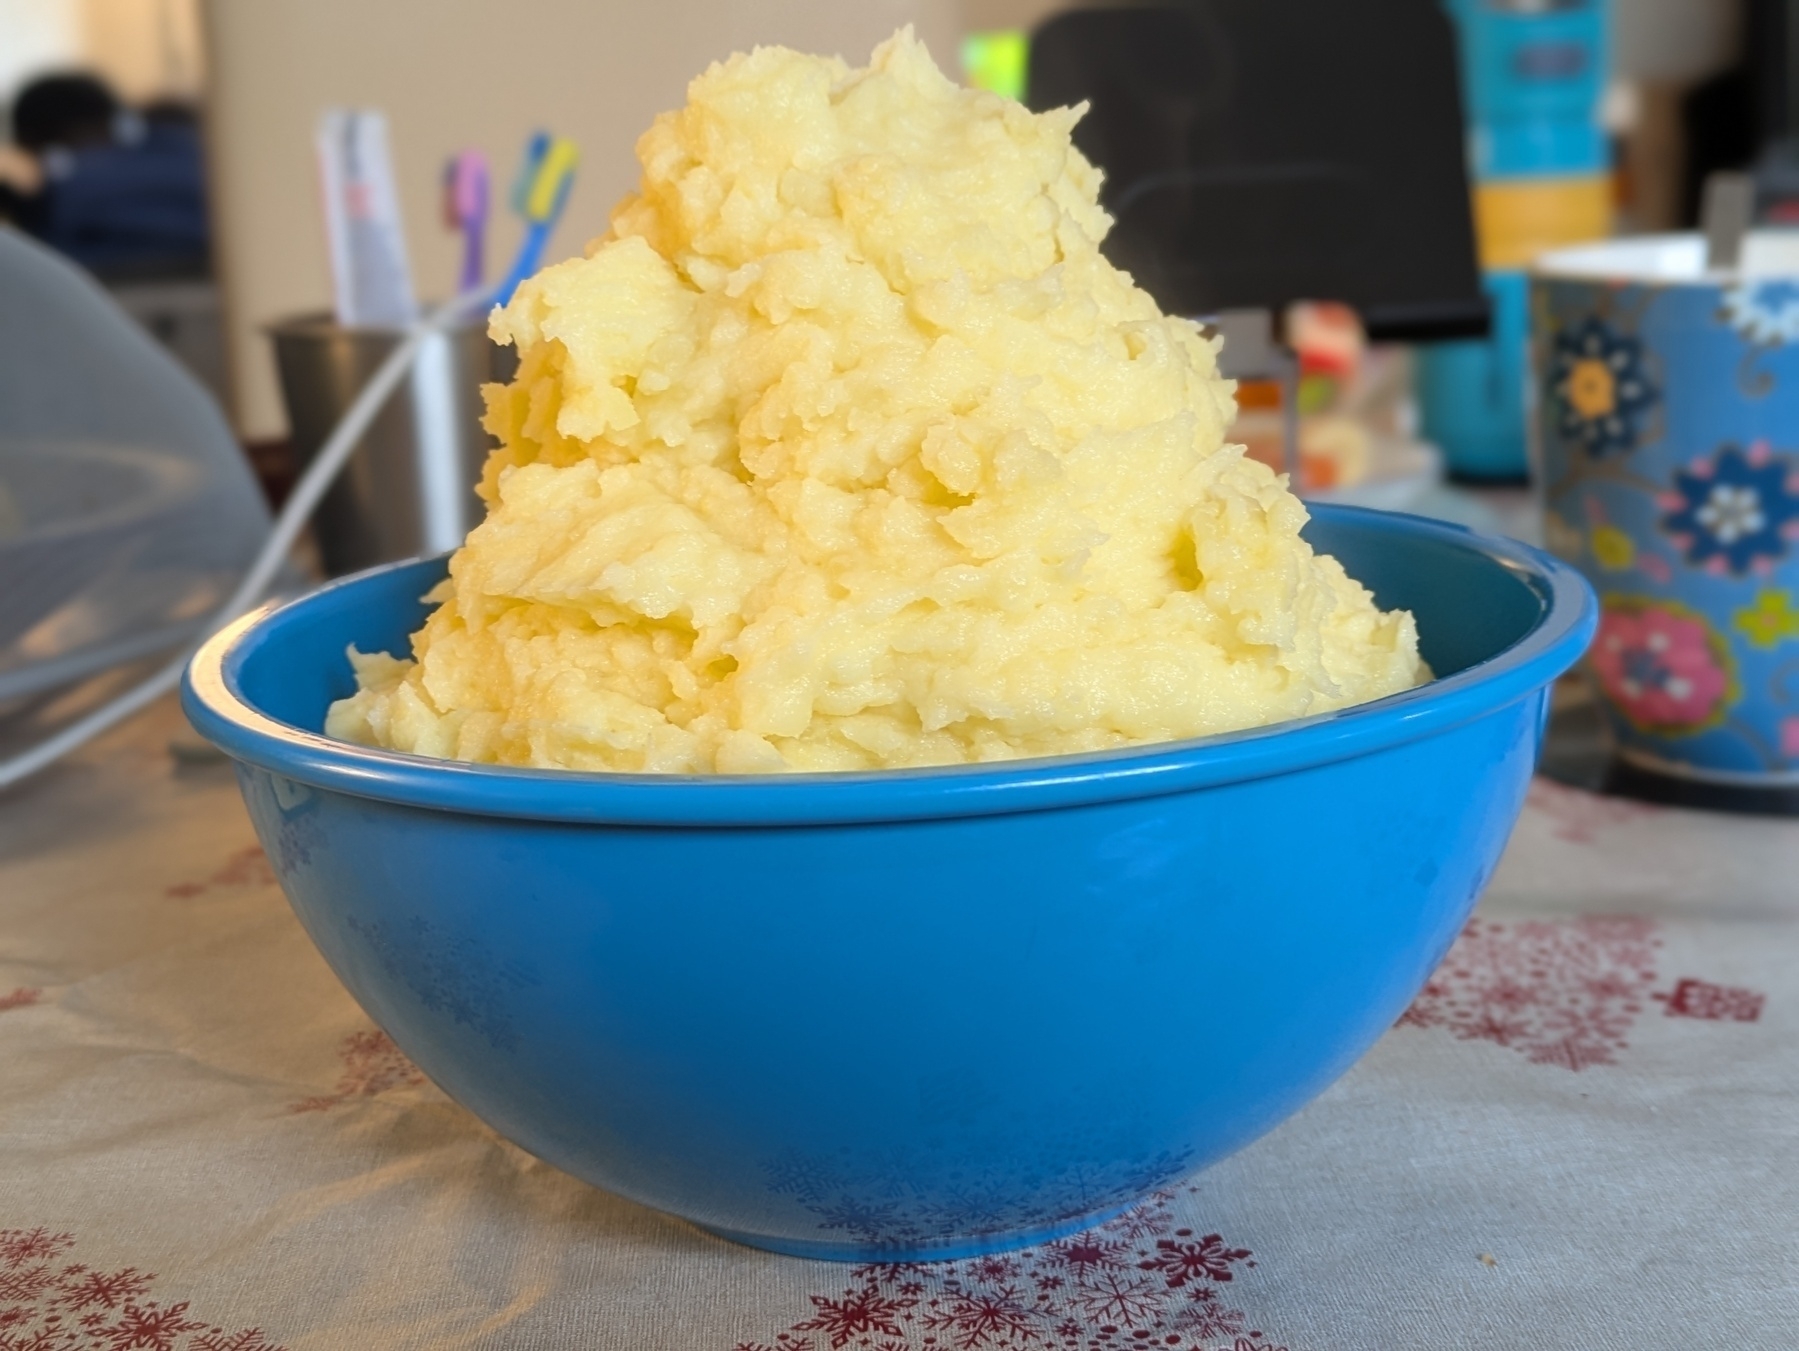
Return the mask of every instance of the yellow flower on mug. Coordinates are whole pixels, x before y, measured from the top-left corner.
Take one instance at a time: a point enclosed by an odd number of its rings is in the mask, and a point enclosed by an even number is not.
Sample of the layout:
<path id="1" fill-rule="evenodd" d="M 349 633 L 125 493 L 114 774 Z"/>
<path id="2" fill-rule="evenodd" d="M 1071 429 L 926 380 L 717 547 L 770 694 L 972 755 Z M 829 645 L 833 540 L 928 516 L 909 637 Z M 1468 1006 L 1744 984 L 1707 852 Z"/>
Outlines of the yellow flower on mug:
<path id="1" fill-rule="evenodd" d="M 1630 568 L 1635 560 L 1635 546 L 1627 534 L 1616 526 L 1604 525 L 1596 528 L 1591 532 L 1590 547 L 1593 555 L 1600 565 L 1608 570 L 1619 571 Z"/>
<path id="2" fill-rule="evenodd" d="M 1642 340 L 1619 332 L 1595 315 L 1556 333 L 1545 382 L 1559 409 L 1559 427 L 1564 438 L 1582 445 L 1595 460 L 1613 452 L 1634 451 L 1652 408 L 1659 400 L 1659 392 L 1648 373 Z"/>
<path id="3" fill-rule="evenodd" d="M 1563 388 L 1568 402 L 1580 417 L 1590 421 L 1611 415 L 1617 407 L 1617 386 L 1611 368 L 1604 360 L 1596 357 L 1586 357 L 1573 362 L 1566 375 Z"/>
<path id="4" fill-rule="evenodd" d="M 1734 617 L 1735 627 L 1745 635 L 1752 646 L 1771 650 L 1787 639 L 1799 639 L 1799 607 L 1795 607 L 1791 594 L 1783 590 L 1767 590 L 1759 593 L 1753 605 L 1739 610 Z"/>

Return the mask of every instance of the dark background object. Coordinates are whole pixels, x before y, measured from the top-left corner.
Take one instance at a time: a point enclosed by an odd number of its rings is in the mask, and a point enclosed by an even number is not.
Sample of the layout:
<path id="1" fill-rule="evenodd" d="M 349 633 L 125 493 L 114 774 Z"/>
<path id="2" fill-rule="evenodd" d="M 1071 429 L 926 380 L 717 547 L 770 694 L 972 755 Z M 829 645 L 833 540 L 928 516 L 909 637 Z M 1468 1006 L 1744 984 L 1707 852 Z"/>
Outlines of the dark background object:
<path id="1" fill-rule="evenodd" d="M 165 102 L 142 114 L 127 108 L 101 78 L 85 71 L 43 75 L 22 88 L 9 112 L 14 142 L 36 160 L 44 181 L 33 193 L 0 187 L 0 215 L 109 282 L 205 278 L 210 272 L 210 251 L 202 152 L 195 120 L 189 112 Z"/>
<path id="2" fill-rule="evenodd" d="M 79 71 L 51 73 L 31 81 L 18 94 L 10 111 L 13 139 L 22 149 L 37 154 L 55 147 L 74 149 L 112 139 L 115 120 L 124 108 L 109 86 L 97 76 Z"/>
<path id="3" fill-rule="evenodd" d="M 1352 305 L 1377 339 L 1424 340 L 1485 335 L 1489 310 L 1480 286 L 1464 152 L 1462 107 L 1453 31 L 1436 0 L 1178 0 L 1172 3 L 1063 12 L 1033 35 L 1026 101 L 1036 110 L 1088 101 L 1093 105 L 1075 133 L 1076 144 L 1107 174 L 1101 201 L 1117 220 L 1105 250 L 1170 312 L 1199 315 L 1241 308 L 1279 309 L 1297 300 L 1336 300 Z"/>
<path id="4" fill-rule="evenodd" d="M 1747 0 L 1744 17 L 1744 64 L 1750 83 L 1749 109 L 1753 135 L 1757 148 L 1799 134 L 1799 0 Z"/>
<path id="5" fill-rule="evenodd" d="M 1686 152 L 1680 206 L 1682 224 L 1698 224 L 1705 183 L 1713 173 L 1754 170 L 1759 191 L 1758 216 L 1766 222 L 1789 227 L 1799 223 L 1799 0 L 1740 0 L 1743 30 L 1742 53 L 1738 63 L 1689 91 L 1681 104 L 1681 123 Z"/>

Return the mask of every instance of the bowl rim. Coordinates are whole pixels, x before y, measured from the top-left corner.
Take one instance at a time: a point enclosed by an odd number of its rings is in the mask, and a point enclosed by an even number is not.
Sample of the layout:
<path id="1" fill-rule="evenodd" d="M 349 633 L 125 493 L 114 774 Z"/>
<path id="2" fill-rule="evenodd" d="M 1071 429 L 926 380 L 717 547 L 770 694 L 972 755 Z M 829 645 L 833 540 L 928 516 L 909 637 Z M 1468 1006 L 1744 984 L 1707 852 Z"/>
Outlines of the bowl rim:
<path id="1" fill-rule="evenodd" d="M 196 730 L 235 760 L 317 788 L 393 804 L 499 818 L 616 826 L 719 827 L 842 825 L 967 817 L 1068 808 L 1214 787 L 1328 765 L 1429 737 L 1483 717 L 1541 690 L 1581 658 L 1598 624 L 1598 597 L 1575 569 L 1528 545 L 1432 519 L 1343 505 L 1307 504 L 1318 519 L 1377 520 L 1382 528 L 1416 533 L 1481 554 L 1525 583 L 1543 606 L 1536 623 L 1510 647 L 1453 675 L 1360 705 L 1262 727 L 1204 737 L 1071 755 L 913 769 L 757 775 L 630 774 L 480 765 L 346 743 L 280 722 L 249 703 L 236 682 L 243 663 L 287 615 L 393 571 L 428 562 L 415 558 L 344 577 L 287 604 L 267 604 L 223 628 L 198 649 L 183 678 L 182 706 Z"/>

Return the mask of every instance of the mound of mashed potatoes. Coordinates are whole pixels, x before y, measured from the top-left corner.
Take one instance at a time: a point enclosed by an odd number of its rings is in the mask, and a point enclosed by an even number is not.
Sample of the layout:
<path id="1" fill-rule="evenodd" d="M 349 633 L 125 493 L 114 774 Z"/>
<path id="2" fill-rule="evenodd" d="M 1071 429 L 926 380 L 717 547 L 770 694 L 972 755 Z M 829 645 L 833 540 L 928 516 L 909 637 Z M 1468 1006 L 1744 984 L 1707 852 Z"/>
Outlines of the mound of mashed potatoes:
<path id="1" fill-rule="evenodd" d="M 1307 514 L 1281 478 L 1225 441 L 1235 395 L 1195 323 L 1170 317 L 1098 252 L 1110 221 L 1097 205 L 1098 173 L 1070 144 L 1078 110 L 1043 113 L 950 83 L 908 31 L 877 48 L 867 69 L 771 47 L 713 66 L 638 143 L 643 179 L 582 257 L 546 268 L 492 316 L 491 334 L 520 348 L 517 379 L 488 389 L 487 427 L 498 440 L 479 487 L 489 512 L 455 556 L 409 659 L 352 653 L 360 691 L 331 707 L 326 730 L 337 738 L 465 761 L 587 770 L 726 773 L 904 767 L 1079 752 L 1243 729 L 1373 699 L 1427 679 L 1410 614 L 1380 612 L 1365 590 L 1298 536 Z"/>

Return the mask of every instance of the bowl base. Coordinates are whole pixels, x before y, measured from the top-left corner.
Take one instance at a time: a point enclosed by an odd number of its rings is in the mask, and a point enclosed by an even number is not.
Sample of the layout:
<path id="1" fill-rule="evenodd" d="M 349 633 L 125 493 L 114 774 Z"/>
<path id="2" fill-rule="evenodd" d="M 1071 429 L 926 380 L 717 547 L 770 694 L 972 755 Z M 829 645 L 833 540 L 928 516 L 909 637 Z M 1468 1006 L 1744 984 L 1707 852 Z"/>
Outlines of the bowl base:
<path id="1" fill-rule="evenodd" d="M 852 1263 L 893 1263 L 947 1261 L 1044 1244 L 1101 1224 L 1137 1203 L 1138 1198 L 1047 1226 L 906 1244 L 816 1241 L 744 1232 L 705 1224 L 696 1225 L 707 1232 L 737 1244 L 794 1257 Z"/>

